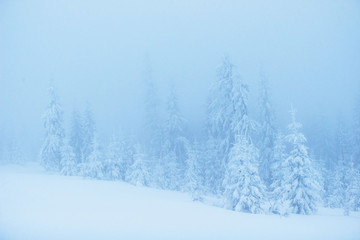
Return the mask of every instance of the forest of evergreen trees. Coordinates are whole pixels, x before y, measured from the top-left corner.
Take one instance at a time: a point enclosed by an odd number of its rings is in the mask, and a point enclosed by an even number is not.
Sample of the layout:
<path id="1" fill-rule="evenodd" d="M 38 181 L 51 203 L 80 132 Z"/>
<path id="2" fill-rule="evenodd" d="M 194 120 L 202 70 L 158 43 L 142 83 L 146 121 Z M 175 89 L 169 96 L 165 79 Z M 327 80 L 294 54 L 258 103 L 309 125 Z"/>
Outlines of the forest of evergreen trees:
<path id="1" fill-rule="evenodd" d="M 310 146 L 302 130 L 302 126 L 296 119 L 296 111 L 289 108 L 289 122 L 286 133 L 280 131 L 273 112 L 267 78 L 261 74 L 261 88 L 259 106 L 259 119 L 253 119 L 249 116 L 248 93 L 248 85 L 237 75 L 235 67 L 227 56 L 223 60 L 217 71 L 217 77 L 211 88 L 207 103 L 207 121 L 203 124 L 206 137 L 198 139 L 191 138 L 185 131 L 187 121 L 183 118 L 179 109 L 175 86 L 169 93 L 166 105 L 167 119 L 160 119 L 156 87 L 150 72 L 145 80 L 147 89 L 145 107 L 146 114 L 143 135 L 139 138 L 114 136 L 109 145 L 105 147 L 99 140 L 90 106 L 83 112 L 74 111 L 71 118 L 71 128 L 65 131 L 63 121 L 63 110 L 53 88 L 50 89 L 50 101 L 42 120 L 46 132 L 41 152 L 41 163 L 47 170 L 59 172 L 64 175 L 77 176 L 106 180 L 123 181 L 136 185 L 179 191 L 189 192 L 194 200 L 201 201 L 206 195 L 223 199 L 224 207 L 231 210 L 251 213 L 300 214 L 312 214 L 321 206 L 344 209 L 344 214 L 360 210 L 360 108 L 354 126 L 349 127 L 339 120 L 336 136 L 326 146 L 327 138 L 326 131 L 318 135 L 318 140 Z"/>

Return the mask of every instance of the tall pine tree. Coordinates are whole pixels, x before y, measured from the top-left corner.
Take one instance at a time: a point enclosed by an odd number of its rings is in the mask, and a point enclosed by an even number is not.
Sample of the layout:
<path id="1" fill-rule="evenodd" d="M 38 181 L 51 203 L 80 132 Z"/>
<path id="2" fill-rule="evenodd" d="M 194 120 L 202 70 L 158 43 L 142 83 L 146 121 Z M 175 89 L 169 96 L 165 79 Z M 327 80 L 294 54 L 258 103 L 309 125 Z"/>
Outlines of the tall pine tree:
<path id="1" fill-rule="evenodd" d="M 297 214 L 311 214 L 317 211 L 317 206 L 320 200 L 319 192 L 321 191 L 319 183 L 317 181 L 317 174 L 311 164 L 311 160 L 308 154 L 305 136 L 300 132 L 301 124 L 296 121 L 295 116 L 295 110 L 291 109 L 291 115 L 292 121 L 288 127 L 289 133 L 285 138 L 289 145 L 290 151 L 285 161 L 284 166 L 283 184 L 280 188 L 277 201 L 277 205 L 282 207 L 282 214 L 294 213 Z"/>
<path id="2" fill-rule="evenodd" d="M 274 147 L 276 136 L 276 129 L 274 123 L 274 119 L 272 106 L 270 102 L 269 90 L 268 83 L 266 76 L 262 72 L 260 75 L 260 84 L 261 88 L 260 93 L 260 122 L 261 126 L 260 128 L 259 151 L 259 160 L 260 164 L 259 169 L 259 173 L 262 179 L 267 186 L 271 186 L 273 176 L 272 175 L 271 166 L 274 159 Z"/>
<path id="3" fill-rule="evenodd" d="M 43 123 L 45 130 L 45 136 L 40 155 L 41 159 L 41 163 L 44 168 L 48 170 L 60 171 L 61 155 L 61 149 L 63 145 L 63 141 L 65 133 L 63 127 L 63 111 L 61 106 L 58 101 L 54 88 L 50 87 L 49 91 L 50 95 L 50 101 L 48 107 L 43 116 Z"/>
<path id="4" fill-rule="evenodd" d="M 229 154 L 229 159 L 226 170 L 225 178 L 223 183 L 224 187 L 225 205 L 228 209 L 253 213 L 259 213 L 263 212 L 263 206 L 265 199 L 265 187 L 262 183 L 258 173 L 258 149 L 254 146 L 251 135 L 256 126 L 255 122 L 248 117 L 248 86 L 241 81 L 238 81 L 234 89 L 233 97 L 236 104 L 234 110 L 232 122 L 232 128 L 235 134 L 235 143 L 232 147 Z"/>

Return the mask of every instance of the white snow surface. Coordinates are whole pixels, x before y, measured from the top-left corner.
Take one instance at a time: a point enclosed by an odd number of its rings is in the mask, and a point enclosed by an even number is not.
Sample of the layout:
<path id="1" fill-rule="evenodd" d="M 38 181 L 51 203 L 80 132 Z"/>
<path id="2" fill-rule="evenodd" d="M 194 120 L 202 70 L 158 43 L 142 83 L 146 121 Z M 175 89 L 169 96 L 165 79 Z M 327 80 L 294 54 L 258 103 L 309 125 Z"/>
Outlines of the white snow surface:
<path id="1" fill-rule="evenodd" d="M 20 239 L 22 240 L 31 239 L 39 240 L 46 239 L 203 239 L 304 239 L 308 240 L 333 239 L 351 240 L 360 239 L 360 215 L 353 213 L 349 216 L 343 216 L 341 209 L 320 209 L 317 215 L 308 216 L 300 215 L 292 215 L 288 217 L 282 217 L 275 215 L 259 215 L 235 212 L 199 202 L 192 202 L 189 194 L 133 186 L 128 183 L 85 179 L 46 173 L 36 164 L 31 164 L 24 166 L 0 166 L 0 240 Z"/>

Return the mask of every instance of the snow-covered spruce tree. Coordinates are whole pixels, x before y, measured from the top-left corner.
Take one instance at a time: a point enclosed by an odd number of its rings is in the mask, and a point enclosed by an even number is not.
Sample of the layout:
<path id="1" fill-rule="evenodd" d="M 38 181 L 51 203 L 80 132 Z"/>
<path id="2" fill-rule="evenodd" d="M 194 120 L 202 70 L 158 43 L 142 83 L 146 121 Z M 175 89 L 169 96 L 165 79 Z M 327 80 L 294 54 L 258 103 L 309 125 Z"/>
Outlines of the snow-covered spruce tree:
<path id="1" fill-rule="evenodd" d="M 225 169 L 229 152 L 231 147 L 234 143 L 234 133 L 232 130 L 232 123 L 234 111 L 233 91 L 234 79 L 234 66 L 229 60 L 228 56 L 224 56 L 222 63 L 217 70 L 217 76 L 216 80 L 212 86 L 210 92 L 207 109 L 207 126 L 209 137 L 212 137 L 217 143 L 215 151 L 219 153 L 220 159 L 214 158 L 215 161 L 221 160 L 219 171 L 220 177 L 218 179 L 216 189 L 222 189 L 222 181 L 224 177 Z M 219 165 L 216 161 L 213 165 Z"/>
<path id="2" fill-rule="evenodd" d="M 338 116 L 337 123 L 337 127 L 336 131 L 334 152 L 336 157 L 334 163 L 335 167 L 331 174 L 328 188 L 328 193 L 326 201 L 327 206 L 334 208 L 343 208 L 345 201 L 345 191 L 347 187 L 347 176 L 346 176 L 349 163 L 351 162 L 350 136 L 342 119 Z"/>
<path id="3" fill-rule="evenodd" d="M 224 195 L 226 199 L 225 207 L 231 210 L 253 213 L 259 213 L 263 212 L 264 196 L 265 187 L 262 183 L 258 175 L 258 171 L 254 164 L 258 156 L 258 152 L 254 145 L 247 139 L 243 136 L 238 135 L 234 146 L 231 149 L 226 173 L 224 181 L 224 186 L 225 190 Z"/>
<path id="4" fill-rule="evenodd" d="M 252 141 L 251 133 L 255 128 L 256 124 L 248 116 L 247 103 L 248 97 L 248 87 L 241 81 L 239 81 L 234 89 L 233 98 L 237 104 L 235 105 L 232 123 L 232 128 L 235 133 L 235 142 L 230 151 L 224 181 L 223 180 L 225 203 L 225 207 L 232 210 L 253 213 L 259 213 L 263 212 L 263 206 L 265 199 L 264 193 L 265 191 L 265 187 L 261 181 L 258 172 L 258 150 L 254 145 Z"/>
<path id="5" fill-rule="evenodd" d="M 221 194 L 221 189 L 219 183 L 223 176 L 221 174 L 221 160 L 222 158 L 219 153 L 218 150 L 217 145 L 218 147 L 218 142 L 214 137 L 210 136 L 209 137 L 206 142 L 204 152 L 204 167 L 203 165 L 204 173 L 204 186 L 206 190 L 206 192 L 213 194 Z"/>
<path id="6" fill-rule="evenodd" d="M 312 160 L 312 164 L 315 169 L 319 174 L 319 178 L 318 180 L 323 189 L 323 197 L 325 206 L 329 206 L 330 203 L 328 201 L 330 194 L 331 190 L 331 185 L 334 180 L 335 172 L 336 160 L 334 143 L 331 129 L 328 127 L 327 120 L 323 115 L 318 119 L 313 119 L 313 125 L 310 130 L 307 136 L 308 141 L 308 145 L 311 146 L 311 151 L 310 155 Z"/>
<path id="7" fill-rule="evenodd" d="M 321 191 L 319 184 L 316 179 L 317 179 L 316 173 L 311 164 L 311 160 L 308 154 L 305 136 L 300 132 L 301 124 L 295 121 L 295 110 L 291 109 L 292 122 L 288 125 L 289 133 L 285 138 L 289 145 L 290 151 L 285 161 L 284 181 L 279 195 L 278 196 L 281 202 L 285 207 L 284 212 L 287 213 L 304 214 L 308 215 L 317 211 L 317 206 L 320 200 L 319 192 Z"/>
<path id="8" fill-rule="evenodd" d="M 354 117 L 354 122 L 353 126 L 354 126 L 352 141 L 353 141 L 352 148 L 353 148 L 352 152 L 353 152 L 352 156 L 354 167 L 358 170 L 360 170 L 360 95 L 359 93 L 358 100 L 356 106 Z"/>
<path id="9" fill-rule="evenodd" d="M 104 176 L 106 179 L 113 180 L 124 180 L 124 177 L 125 173 L 122 165 L 123 149 L 119 140 L 114 137 L 113 138 L 108 147 L 107 153 L 106 155 L 106 159 L 104 163 Z"/>
<path id="10" fill-rule="evenodd" d="M 146 154 L 145 155 L 138 144 L 136 147 L 136 152 L 134 156 L 134 162 L 127 171 L 126 176 L 126 181 L 137 186 L 148 186 L 149 184 L 150 178 L 148 166 L 148 162 Z"/>
<path id="11" fill-rule="evenodd" d="M 201 199 L 202 190 L 203 186 L 203 180 L 204 176 L 202 163 L 201 160 L 201 155 L 199 149 L 199 143 L 195 141 L 193 145 L 192 146 L 188 145 L 188 157 L 186 161 L 187 166 L 186 173 L 186 187 L 187 191 L 191 194 L 193 200 L 196 201 Z"/>
<path id="12" fill-rule="evenodd" d="M 45 136 L 40 155 L 41 160 L 41 164 L 46 170 L 60 171 L 61 153 L 61 149 L 63 145 L 64 134 L 63 123 L 63 113 L 61 105 L 58 102 L 56 94 L 54 88 L 50 87 L 49 91 L 50 95 L 50 101 L 48 107 L 43 116 L 43 123 L 45 130 Z"/>
<path id="13" fill-rule="evenodd" d="M 92 112 L 89 106 L 87 106 L 87 107 L 84 114 L 83 121 L 83 129 L 82 148 L 82 161 L 84 162 L 88 161 L 88 159 L 93 151 L 93 147 L 95 131 L 95 121 L 94 121 Z"/>
<path id="14" fill-rule="evenodd" d="M 172 86 L 168 99 L 167 104 L 167 110 L 168 116 L 166 124 L 166 145 L 165 150 L 170 152 L 163 155 L 171 155 L 173 152 L 175 155 L 175 163 L 171 162 L 167 165 L 177 168 L 170 172 L 174 174 L 180 174 L 177 176 L 172 176 L 172 180 L 176 179 L 180 180 L 176 183 L 173 182 L 172 185 L 176 184 L 175 189 L 180 190 L 183 186 L 184 182 L 183 181 L 185 174 L 186 163 L 187 153 L 186 148 L 188 141 L 185 136 L 184 130 L 184 126 L 185 120 L 180 114 L 178 106 L 177 99 L 174 86 Z"/>
<path id="15" fill-rule="evenodd" d="M 80 173 L 82 176 L 97 179 L 103 179 L 104 177 L 104 155 L 99 145 L 98 141 L 96 137 L 95 136 L 91 147 L 92 151 L 86 161 L 84 161 L 81 165 L 81 171 Z"/>
<path id="16" fill-rule="evenodd" d="M 157 178 L 157 181 L 160 187 L 164 189 L 175 190 L 181 190 L 182 184 L 184 181 L 184 179 L 182 179 L 181 168 L 179 165 L 179 162 L 175 152 L 171 147 L 169 141 L 165 141 L 161 155 L 160 160 L 159 158 L 160 162 L 161 169 L 157 169 L 157 173 L 159 174 Z"/>
<path id="17" fill-rule="evenodd" d="M 73 149 L 67 140 L 66 140 L 61 150 L 61 174 L 67 176 L 72 176 L 77 175 L 78 172 L 78 168 L 76 156 L 73 150 Z"/>
<path id="18" fill-rule="evenodd" d="M 360 209 L 360 172 L 359 170 L 355 168 L 354 164 L 351 160 L 351 162 L 347 164 L 347 166 L 345 174 L 345 178 L 346 184 L 344 200 L 344 213 L 345 215 L 349 215 L 350 211 L 359 211 Z"/>
<path id="19" fill-rule="evenodd" d="M 105 175 L 107 179 L 114 180 L 125 180 L 126 170 L 133 164 L 133 160 L 135 152 L 132 145 L 131 145 L 130 141 L 124 138 L 116 138 L 114 137 L 110 144 L 108 148 L 107 155 L 104 167 Z"/>
<path id="20" fill-rule="evenodd" d="M 73 111 L 71 122 L 70 140 L 69 143 L 72 148 L 75 155 L 76 164 L 80 164 L 82 162 L 83 138 L 83 128 L 81 119 L 80 115 L 77 111 Z"/>
<path id="21" fill-rule="evenodd" d="M 282 196 L 284 191 L 287 191 L 284 189 L 285 183 L 285 176 L 287 176 L 290 174 L 286 171 L 290 171 L 286 164 L 286 158 L 287 158 L 285 142 L 285 137 L 280 133 L 278 133 L 275 140 L 274 149 L 274 157 L 273 161 L 271 165 L 272 177 L 272 182 L 270 186 L 270 200 L 271 204 L 270 211 L 276 214 L 285 215 L 289 214 L 289 210 L 287 206 L 283 204 L 283 200 L 281 196 Z"/>
<path id="22" fill-rule="evenodd" d="M 259 168 L 259 172 L 260 176 L 265 184 L 269 187 L 272 182 L 272 175 L 271 168 L 272 162 L 274 158 L 274 147 L 276 135 L 276 129 L 274 125 L 273 112 L 269 97 L 269 90 L 268 83 L 267 79 L 262 72 L 260 75 L 260 111 L 260 125 L 259 152 L 259 161 L 260 163 Z"/>

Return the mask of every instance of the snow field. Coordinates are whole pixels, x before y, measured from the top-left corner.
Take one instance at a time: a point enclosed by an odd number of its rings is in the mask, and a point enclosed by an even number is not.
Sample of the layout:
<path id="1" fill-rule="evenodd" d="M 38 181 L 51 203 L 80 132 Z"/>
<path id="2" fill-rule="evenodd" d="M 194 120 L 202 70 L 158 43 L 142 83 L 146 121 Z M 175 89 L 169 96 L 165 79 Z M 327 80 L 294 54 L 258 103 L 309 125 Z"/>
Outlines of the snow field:
<path id="1" fill-rule="evenodd" d="M 142 187 L 136 187 L 126 183 L 85 179 L 78 177 L 69 177 L 47 174 L 36 165 L 31 165 L 26 167 L 0 166 L 0 239 L 8 240 L 17 239 L 186 239 L 324 239 L 360 239 L 360 215 L 343 216 L 341 210 L 321 209 L 318 214 L 313 216 L 293 215 L 289 217 L 281 217 L 277 215 L 258 215 L 235 212 L 192 201 L 190 196 L 184 193 L 160 190 Z"/>

